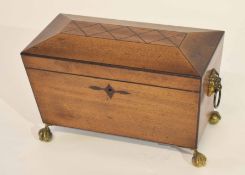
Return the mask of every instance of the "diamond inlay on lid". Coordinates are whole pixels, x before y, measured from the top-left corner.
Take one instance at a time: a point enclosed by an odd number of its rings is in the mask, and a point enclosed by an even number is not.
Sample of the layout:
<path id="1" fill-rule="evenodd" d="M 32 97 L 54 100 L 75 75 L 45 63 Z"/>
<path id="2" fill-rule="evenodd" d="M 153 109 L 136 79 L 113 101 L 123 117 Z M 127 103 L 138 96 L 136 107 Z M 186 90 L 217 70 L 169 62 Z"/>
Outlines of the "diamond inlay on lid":
<path id="1" fill-rule="evenodd" d="M 207 67 L 222 39 L 224 35 L 223 31 L 216 30 L 202 29 L 164 25 L 134 22 L 90 17 L 62 14 L 59 14 L 23 51 L 22 54 L 29 54 L 42 56 L 55 57 L 70 60 L 87 61 L 105 65 L 118 66 L 129 69 L 153 72 L 162 74 L 167 73 L 172 73 L 180 75 L 200 77 L 204 74 Z"/>
<path id="2" fill-rule="evenodd" d="M 163 30 L 159 30 L 143 28 L 128 26 L 115 25 L 111 24 L 96 23 L 92 22 L 77 21 L 73 21 L 67 25 L 62 32 L 66 33 L 75 34 L 79 35 L 99 38 L 110 39 L 126 41 L 134 42 L 147 43 L 162 45 L 179 47 L 186 35 L 186 33 L 182 32 L 171 31 Z"/>

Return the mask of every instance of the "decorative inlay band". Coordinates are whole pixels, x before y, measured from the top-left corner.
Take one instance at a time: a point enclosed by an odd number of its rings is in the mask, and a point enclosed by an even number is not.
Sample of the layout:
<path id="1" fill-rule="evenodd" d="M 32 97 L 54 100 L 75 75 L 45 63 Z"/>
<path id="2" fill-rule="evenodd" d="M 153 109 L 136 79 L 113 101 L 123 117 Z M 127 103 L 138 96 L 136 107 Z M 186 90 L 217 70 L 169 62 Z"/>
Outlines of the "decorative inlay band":
<path id="1" fill-rule="evenodd" d="M 84 36 L 89 37 L 93 37 L 109 39 L 125 41 L 136 42 L 150 44 L 155 44 L 171 46 L 178 47 L 180 46 L 186 35 L 186 33 L 182 32 L 170 31 L 164 30 L 160 30 L 145 28 L 141 28 L 129 26 L 125 26 L 108 24 L 97 23 L 80 21 L 71 21 L 63 30 L 62 32 L 64 33 Z"/>

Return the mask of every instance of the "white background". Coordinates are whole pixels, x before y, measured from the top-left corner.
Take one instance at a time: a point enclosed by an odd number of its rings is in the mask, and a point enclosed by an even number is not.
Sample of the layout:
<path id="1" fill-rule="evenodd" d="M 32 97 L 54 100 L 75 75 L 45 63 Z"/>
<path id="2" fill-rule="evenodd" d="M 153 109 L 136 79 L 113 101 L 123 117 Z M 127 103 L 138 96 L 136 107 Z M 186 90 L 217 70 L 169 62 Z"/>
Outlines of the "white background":
<path id="1" fill-rule="evenodd" d="M 9 0 L 5 1 L 1 0 L 0 5 L 0 175 L 44 175 L 54 174 L 65 175 L 69 174 L 76 175 L 138 175 L 179 174 L 240 175 L 245 175 L 245 98 L 245 18 L 245 4 L 243 0 L 207 0 L 203 1 L 193 0 L 178 1 L 174 0 L 153 0 L 149 1 L 137 0 L 71 0 L 67 1 L 57 0 Z M 208 162 L 206 168 L 194 168 L 191 163 L 192 151 L 175 147 L 137 140 L 58 127 L 51 128 L 55 136 L 53 142 L 46 144 L 39 141 L 37 135 L 38 129 L 43 126 L 31 90 L 28 80 L 23 67 L 19 53 L 59 12 L 83 15 L 119 19 L 184 26 L 225 30 L 226 32 L 221 73 L 223 84 L 222 104 L 219 110 L 223 118 L 217 126 L 208 126 L 199 144 L 199 150 L 207 156 Z"/>

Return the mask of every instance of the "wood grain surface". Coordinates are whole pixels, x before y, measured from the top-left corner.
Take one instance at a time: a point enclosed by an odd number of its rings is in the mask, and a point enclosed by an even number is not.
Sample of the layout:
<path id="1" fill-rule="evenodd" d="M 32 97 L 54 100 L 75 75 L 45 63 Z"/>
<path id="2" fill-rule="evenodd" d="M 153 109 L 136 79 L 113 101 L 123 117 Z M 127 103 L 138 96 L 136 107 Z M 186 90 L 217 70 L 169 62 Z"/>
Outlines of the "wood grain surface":
<path id="1" fill-rule="evenodd" d="M 219 71 L 222 49 L 224 32 L 217 30 L 201 29 L 143 23 L 64 14 L 60 14 L 20 53 L 26 69 L 42 118 L 45 123 L 123 136 L 176 145 L 191 148 L 197 148 L 197 144 L 208 121 L 209 116 L 213 109 L 213 97 L 207 97 L 208 78 L 211 69 L 214 68 Z"/>
<path id="2" fill-rule="evenodd" d="M 199 94 L 197 93 L 147 86 L 99 79 L 51 72 L 31 69 L 26 69 L 39 107 L 43 122 L 58 125 L 77 128 L 94 131 L 148 140 L 163 143 L 173 144 L 185 147 L 195 148 L 196 144 L 197 119 Z M 128 92 L 130 94 L 125 94 L 115 93 L 111 100 L 104 90 L 95 90 L 89 87 L 94 86 L 104 88 L 110 84 L 115 90 Z"/>
<path id="3" fill-rule="evenodd" d="M 142 43 L 128 42 L 113 40 L 99 38 L 80 36 L 61 33 L 61 34 L 52 37 L 41 43 L 27 50 L 29 51 L 23 53 L 30 53 L 36 55 L 42 55 L 76 60 L 80 60 L 100 63 L 114 65 L 118 65 L 130 67 L 134 67 L 144 69 L 176 73 L 190 75 L 198 76 L 197 72 L 196 72 L 192 66 L 185 58 L 179 50 L 174 47 L 167 46 L 146 44 Z"/>
<path id="4" fill-rule="evenodd" d="M 224 34 L 223 31 L 200 29 L 193 29 L 181 27 L 161 25 L 156 25 L 141 23 L 88 17 L 60 14 L 51 23 L 21 54 L 33 54 L 41 56 L 47 56 L 65 58 L 73 60 L 79 60 L 95 62 L 113 65 L 117 65 L 138 68 L 144 70 L 144 69 L 153 70 L 198 77 L 202 77 L 208 65 L 207 64 L 212 58 L 212 56 L 220 40 Z"/>
<path id="5" fill-rule="evenodd" d="M 114 66 L 105 66 L 98 64 L 92 64 L 81 62 L 73 62 L 69 60 L 51 58 L 43 57 L 31 56 L 23 55 L 23 61 L 26 68 L 32 68 L 60 72 L 88 76 L 114 80 L 127 82 L 157 86 L 174 89 L 181 90 L 196 92 L 198 93 L 200 88 L 200 79 L 181 76 L 174 75 L 170 74 L 162 74 L 150 72 L 142 71 L 135 70 L 126 68 L 118 68 Z"/>
<path id="6" fill-rule="evenodd" d="M 200 95 L 200 107 L 199 120 L 199 124 L 198 139 L 200 139 L 204 131 L 207 124 L 208 124 L 208 120 L 212 111 L 214 111 L 213 102 L 213 100 L 214 96 L 212 95 L 211 97 L 207 96 L 208 91 L 209 77 L 212 69 L 214 68 L 218 71 L 216 72 L 220 72 L 220 67 L 222 55 L 223 43 L 223 38 L 220 43 L 213 56 L 213 58 L 209 64 L 208 68 L 207 68 L 203 77 L 202 80 Z M 221 102 L 222 104 L 222 100 L 221 98 Z"/>

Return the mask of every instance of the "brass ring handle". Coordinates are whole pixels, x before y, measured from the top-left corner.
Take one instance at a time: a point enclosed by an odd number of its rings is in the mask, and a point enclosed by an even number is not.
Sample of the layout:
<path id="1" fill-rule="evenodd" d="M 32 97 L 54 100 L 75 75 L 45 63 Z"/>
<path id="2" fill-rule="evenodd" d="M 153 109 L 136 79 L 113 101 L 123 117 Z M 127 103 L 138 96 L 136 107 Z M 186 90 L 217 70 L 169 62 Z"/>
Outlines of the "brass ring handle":
<path id="1" fill-rule="evenodd" d="M 219 104 L 220 104 L 221 96 L 221 90 L 220 90 L 216 92 L 215 92 L 213 101 L 214 107 L 214 108 L 218 108 Z M 218 102 L 217 99 L 217 93 L 218 95 Z"/>
<path id="2" fill-rule="evenodd" d="M 219 73 L 214 69 L 212 69 L 211 72 L 209 79 L 208 92 L 208 96 L 212 96 L 214 94 L 213 104 L 214 108 L 217 108 L 219 106 L 221 99 L 221 91 L 222 87 L 221 82 L 221 78 L 219 77 Z M 217 97 L 218 94 L 218 99 Z"/>

